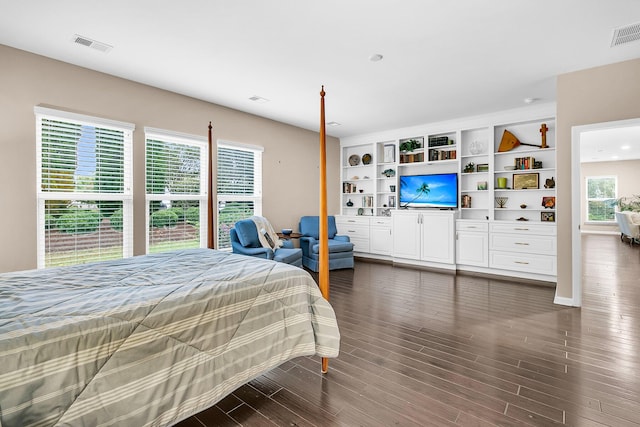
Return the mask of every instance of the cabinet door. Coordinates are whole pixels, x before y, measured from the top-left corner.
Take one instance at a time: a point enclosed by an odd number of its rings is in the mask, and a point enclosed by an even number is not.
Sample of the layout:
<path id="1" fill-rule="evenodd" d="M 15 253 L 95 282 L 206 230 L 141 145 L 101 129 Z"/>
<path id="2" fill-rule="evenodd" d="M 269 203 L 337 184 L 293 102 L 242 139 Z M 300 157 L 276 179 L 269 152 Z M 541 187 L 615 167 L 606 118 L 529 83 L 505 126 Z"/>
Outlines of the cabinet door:
<path id="1" fill-rule="evenodd" d="M 419 214 L 415 213 L 403 213 L 393 216 L 393 256 L 398 258 L 415 259 L 420 259 L 420 234 Z"/>
<path id="2" fill-rule="evenodd" d="M 387 255 L 391 255 L 393 251 L 393 243 L 391 231 L 391 226 L 383 227 L 371 226 L 370 233 L 370 252 L 374 254 Z"/>
<path id="3" fill-rule="evenodd" d="M 454 255 L 454 216 L 449 214 L 429 213 L 422 214 L 422 260 L 435 262 L 452 264 L 455 262 Z"/>
<path id="4" fill-rule="evenodd" d="M 471 265 L 473 266 L 488 267 L 488 234 L 485 232 L 479 232 L 457 231 L 456 250 L 456 259 L 458 264 Z"/>

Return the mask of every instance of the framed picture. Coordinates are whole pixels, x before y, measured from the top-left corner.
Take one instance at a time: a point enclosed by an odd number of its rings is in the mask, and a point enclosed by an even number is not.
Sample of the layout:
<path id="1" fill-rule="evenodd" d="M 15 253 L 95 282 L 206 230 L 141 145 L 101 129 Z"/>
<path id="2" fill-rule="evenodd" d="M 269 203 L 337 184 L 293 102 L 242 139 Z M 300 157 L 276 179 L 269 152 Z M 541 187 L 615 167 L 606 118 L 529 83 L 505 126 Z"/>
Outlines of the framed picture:
<path id="1" fill-rule="evenodd" d="M 478 181 L 477 184 L 477 190 L 487 190 L 488 188 L 487 181 Z"/>
<path id="2" fill-rule="evenodd" d="M 551 209 L 555 208 L 555 196 L 543 196 L 542 199 L 542 205 L 545 209 L 549 208 Z"/>
<path id="3" fill-rule="evenodd" d="M 476 168 L 476 172 L 488 172 L 489 170 L 489 165 L 487 164 L 477 164 Z"/>
<path id="4" fill-rule="evenodd" d="M 526 173 L 524 174 L 513 174 L 513 181 L 512 179 L 514 189 L 539 189 L 539 173 Z"/>
<path id="5" fill-rule="evenodd" d="M 555 212 L 541 212 L 541 221 L 546 222 L 555 222 Z"/>
<path id="6" fill-rule="evenodd" d="M 385 144 L 384 146 L 384 150 L 383 155 L 384 163 L 391 163 L 395 162 L 395 144 Z"/>

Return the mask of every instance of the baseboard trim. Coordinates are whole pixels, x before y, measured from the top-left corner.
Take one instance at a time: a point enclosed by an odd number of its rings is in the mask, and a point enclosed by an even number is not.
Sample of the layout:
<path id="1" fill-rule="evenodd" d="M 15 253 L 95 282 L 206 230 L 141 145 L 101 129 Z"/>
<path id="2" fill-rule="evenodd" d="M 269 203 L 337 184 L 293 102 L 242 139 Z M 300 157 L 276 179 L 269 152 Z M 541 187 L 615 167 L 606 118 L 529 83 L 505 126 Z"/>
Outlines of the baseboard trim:
<path id="1" fill-rule="evenodd" d="M 576 304 L 574 299 L 572 298 L 561 297 L 556 294 L 554 298 L 554 304 L 572 307 L 578 307 L 578 305 Z"/>

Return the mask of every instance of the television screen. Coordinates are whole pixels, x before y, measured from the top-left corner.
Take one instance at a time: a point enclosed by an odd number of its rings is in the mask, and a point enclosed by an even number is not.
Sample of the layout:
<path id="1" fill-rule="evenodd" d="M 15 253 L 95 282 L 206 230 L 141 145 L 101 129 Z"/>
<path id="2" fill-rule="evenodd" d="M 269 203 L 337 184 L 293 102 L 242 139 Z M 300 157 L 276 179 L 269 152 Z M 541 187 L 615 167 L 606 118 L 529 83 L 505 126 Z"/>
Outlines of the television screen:
<path id="1" fill-rule="evenodd" d="M 458 208 L 458 178 L 457 173 L 445 173 L 441 174 L 405 175 L 400 177 L 400 188 L 399 199 L 401 208 L 407 207 L 420 208 Z"/>

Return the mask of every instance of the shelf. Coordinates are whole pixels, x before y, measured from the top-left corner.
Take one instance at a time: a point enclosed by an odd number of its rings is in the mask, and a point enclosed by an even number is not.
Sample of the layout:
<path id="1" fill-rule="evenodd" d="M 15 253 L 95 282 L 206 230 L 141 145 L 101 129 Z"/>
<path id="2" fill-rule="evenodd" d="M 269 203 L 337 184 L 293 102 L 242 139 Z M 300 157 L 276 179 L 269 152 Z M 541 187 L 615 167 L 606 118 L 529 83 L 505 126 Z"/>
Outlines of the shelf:
<path id="1" fill-rule="evenodd" d="M 551 192 L 555 191 L 555 188 L 546 188 L 542 187 L 544 188 L 520 189 L 514 189 L 506 188 L 508 189 L 494 188 L 495 193 L 496 192 L 516 192 L 520 193 L 525 192 L 529 192 L 544 191 Z"/>
<path id="2" fill-rule="evenodd" d="M 526 149 L 522 149 L 523 146 L 521 146 L 517 149 L 501 152 L 496 151 L 494 154 L 496 156 L 502 156 L 511 155 L 515 157 L 522 157 L 521 154 L 543 153 L 555 151 L 555 147 L 549 147 L 544 149 L 538 148 Z"/>
<path id="3" fill-rule="evenodd" d="M 549 171 L 554 172 L 556 168 L 539 168 L 537 169 L 525 169 L 503 170 L 498 170 L 494 171 L 494 174 L 507 174 L 514 173 L 518 174 L 523 173 L 530 173 L 547 172 Z"/>

